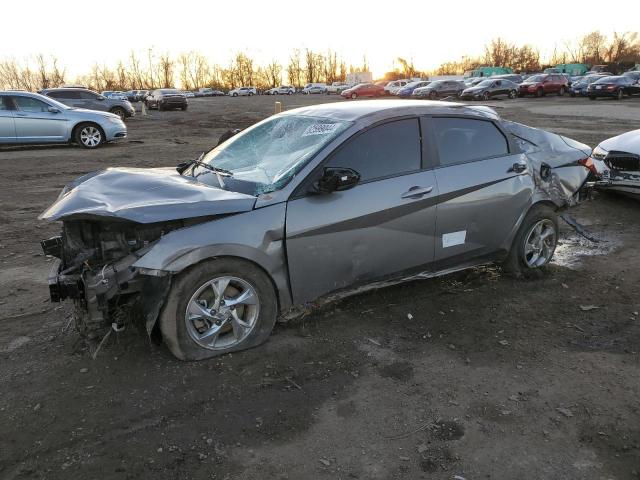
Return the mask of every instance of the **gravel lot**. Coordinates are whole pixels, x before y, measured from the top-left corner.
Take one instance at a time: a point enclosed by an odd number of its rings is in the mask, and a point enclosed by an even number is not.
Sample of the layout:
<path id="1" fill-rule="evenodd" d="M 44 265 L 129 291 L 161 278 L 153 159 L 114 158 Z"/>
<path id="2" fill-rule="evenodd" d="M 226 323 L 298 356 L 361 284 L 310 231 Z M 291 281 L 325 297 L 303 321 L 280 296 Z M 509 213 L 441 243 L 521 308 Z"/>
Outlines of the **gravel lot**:
<path id="1" fill-rule="evenodd" d="M 113 337 L 94 361 L 68 323 L 69 305 L 49 304 L 46 280 L 50 262 L 40 254 L 39 240 L 57 233 L 58 226 L 37 221 L 36 216 L 54 200 L 65 183 L 86 172 L 111 166 L 151 167 L 178 164 L 213 146 L 219 135 L 229 128 L 243 128 L 272 113 L 274 97 L 192 99 L 187 112 L 155 112 L 129 120 L 129 140 L 91 152 L 73 146 L 0 148 L 0 478 L 261 479 L 453 479 L 631 479 L 640 479 L 640 298 L 637 290 L 640 279 L 640 203 L 614 196 L 597 195 L 571 212 L 587 230 L 604 240 L 595 245 L 565 228 L 557 261 L 541 279 L 525 281 L 504 277 L 497 268 L 485 268 L 381 290 L 344 300 L 299 320 L 277 326 L 269 343 L 253 350 L 199 363 L 181 363 L 133 328 Z M 640 98 L 617 101 L 549 97 L 493 102 L 505 118 L 554 131 L 594 146 L 602 139 L 639 127 Z M 280 98 L 286 108 L 341 99 L 323 96 Z"/>

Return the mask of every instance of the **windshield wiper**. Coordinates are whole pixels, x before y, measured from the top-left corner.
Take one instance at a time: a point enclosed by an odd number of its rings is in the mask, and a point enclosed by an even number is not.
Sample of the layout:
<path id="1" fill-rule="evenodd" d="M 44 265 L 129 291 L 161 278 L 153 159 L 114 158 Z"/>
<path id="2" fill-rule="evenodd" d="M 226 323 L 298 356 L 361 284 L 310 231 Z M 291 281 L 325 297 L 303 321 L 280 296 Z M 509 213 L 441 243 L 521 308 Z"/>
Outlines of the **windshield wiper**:
<path id="1" fill-rule="evenodd" d="M 188 168 L 192 167 L 192 173 L 193 175 L 193 170 L 196 166 L 200 166 L 204 168 L 209 171 L 213 172 L 220 175 L 229 177 L 233 176 L 233 172 L 222 168 L 212 166 L 207 163 L 201 161 L 204 156 L 204 151 L 197 159 L 181 163 L 176 166 L 178 173 L 182 175 Z"/>

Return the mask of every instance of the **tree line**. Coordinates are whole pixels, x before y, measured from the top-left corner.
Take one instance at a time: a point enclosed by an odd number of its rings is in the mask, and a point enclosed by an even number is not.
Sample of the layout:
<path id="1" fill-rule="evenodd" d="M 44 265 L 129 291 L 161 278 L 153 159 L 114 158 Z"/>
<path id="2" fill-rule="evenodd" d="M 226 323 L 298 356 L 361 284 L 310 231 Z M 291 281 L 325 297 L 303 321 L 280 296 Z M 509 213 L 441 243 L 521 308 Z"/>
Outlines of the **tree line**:
<path id="1" fill-rule="evenodd" d="M 144 54 L 131 52 L 127 58 L 111 66 L 94 64 L 86 73 L 72 78 L 56 58 L 40 54 L 22 61 L 11 58 L 0 59 L 0 89 L 19 89 L 33 91 L 70 84 L 81 85 L 97 91 L 166 88 L 178 86 L 187 91 L 205 87 L 227 89 L 243 86 L 255 86 L 260 89 L 267 89 L 285 83 L 299 88 L 306 83 L 344 81 L 348 73 L 369 70 L 368 61 L 365 55 L 360 65 L 349 64 L 336 52 L 293 49 L 285 66 L 275 60 L 262 65 L 246 53 L 238 51 L 226 65 L 214 63 L 200 52 L 193 51 L 172 55 L 148 49 Z M 445 62 L 431 72 L 419 71 L 412 61 L 400 56 L 394 60 L 395 67 L 384 75 L 384 79 L 389 80 L 437 75 L 458 75 L 482 65 L 509 67 L 520 73 L 539 71 L 546 66 L 566 63 L 607 64 L 614 73 L 640 62 L 640 37 L 638 32 L 614 33 L 610 38 L 595 30 L 556 48 L 546 64 L 542 61 L 539 49 L 531 45 L 517 45 L 498 38 L 485 45 L 483 54 L 476 57 L 463 57 L 459 61 Z"/>
<path id="2" fill-rule="evenodd" d="M 539 49 L 531 45 L 517 45 L 498 38 L 493 40 L 484 47 L 484 54 L 476 57 L 464 57 L 457 61 L 443 63 L 435 72 L 440 75 L 458 75 L 483 65 L 509 67 L 518 72 L 532 72 L 539 71 L 546 67 L 560 64 L 575 63 L 582 63 L 590 65 L 607 65 L 613 73 L 620 72 L 636 64 L 640 64 L 640 37 L 638 32 L 613 33 L 610 38 L 598 31 L 593 31 L 573 41 L 565 41 L 561 46 L 557 46 L 546 62 L 542 61 Z"/>

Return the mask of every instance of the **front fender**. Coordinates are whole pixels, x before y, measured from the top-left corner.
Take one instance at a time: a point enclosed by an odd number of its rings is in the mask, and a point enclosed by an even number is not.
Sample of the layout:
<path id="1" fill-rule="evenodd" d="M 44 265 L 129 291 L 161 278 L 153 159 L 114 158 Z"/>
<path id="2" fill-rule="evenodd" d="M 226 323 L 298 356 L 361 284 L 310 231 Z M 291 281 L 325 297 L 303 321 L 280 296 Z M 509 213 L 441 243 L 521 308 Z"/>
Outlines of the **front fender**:
<path id="1" fill-rule="evenodd" d="M 191 266 L 208 259 L 223 256 L 238 257 L 255 263 L 269 275 L 276 288 L 282 310 L 291 307 L 291 298 L 284 243 L 286 204 L 281 203 L 250 211 L 228 216 L 174 231 L 165 235 L 145 254 L 133 266 L 143 270 L 152 271 L 156 274 L 167 273 L 176 274 Z"/>

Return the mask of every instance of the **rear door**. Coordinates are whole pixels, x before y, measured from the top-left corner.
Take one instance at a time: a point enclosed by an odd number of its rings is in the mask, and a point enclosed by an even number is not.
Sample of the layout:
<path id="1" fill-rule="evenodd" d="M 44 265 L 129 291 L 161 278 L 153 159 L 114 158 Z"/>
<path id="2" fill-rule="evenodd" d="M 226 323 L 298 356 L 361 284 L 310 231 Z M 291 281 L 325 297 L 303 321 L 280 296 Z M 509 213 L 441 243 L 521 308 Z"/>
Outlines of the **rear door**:
<path id="1" fill-rule="evenodd" d="M 82 100 L 80 96 L 80 92 L 76 90 L 61 90 L 59 91 L 54 91 L 50 92 L 48 96 L 57 100 L 69 106 L 77 108 L 88 108 L 83 105 Z"/>
<path id="2" fill-rule="evenodd" d="M 13 105 L 8 96 L 0 95 L 0 143 L 14 143 L 16 140 L 15 125 L 13 113 Z"/>
<path id="3" fill-rule="evenodd" d="M 18 141 L 22 142 L 55 141 L 63 141 L 67 140 L 67 120 L 64 112 L 60 112 L 56 113 L 49 111 L 50 106 L 46 103 L 36 98 L 25 96 L 20 96 L 14 95 L 12 98 L 16 109 L 14 113 L 16 137 Z"/>
<path id="4" fill-rule="evenodd" d="M 305 184 L 287 205 L 286 234 L 287 257 L 292 293 L 296 304 L 305 303 L 329 292 L 419 268 L 432 263 L 434 250 L 435 204 L 437 189 L 433 170 L 421 159 L 422 153 L 419 118 L 407 118 L 387 122 L 368 128 L 345 142 L 332 155 L 305 183 L 312 183 L 320 177 L 325 167 L 351 168 L 361 175 L 360 183 L 348 190 L 324 194 L 310 193 Z"/>
<path id="5" fill-rule="evenodd" d="M 510 240 L 519 220 L 527 210 L 531 200 L 534 186 L 526 158 L 494 122 L 474 117 L 430 117 L 428 122 L 423 122 L 423 137 L 434 143 L 437 149 L 437 165 L 435 172 L 439 193 L 436 226 L 435 259 L 438 269 L 458 266 L 468 260 L 491 256 L 510 248 Z"/>
<path id="6" fill-rule="evenodd" d="M 90 91 L 78 91 L 77 93 L 79 97 L 79 106 L 86 109 L 106 111 L 107 109 L 107 101 L 102 96 Z"/>

